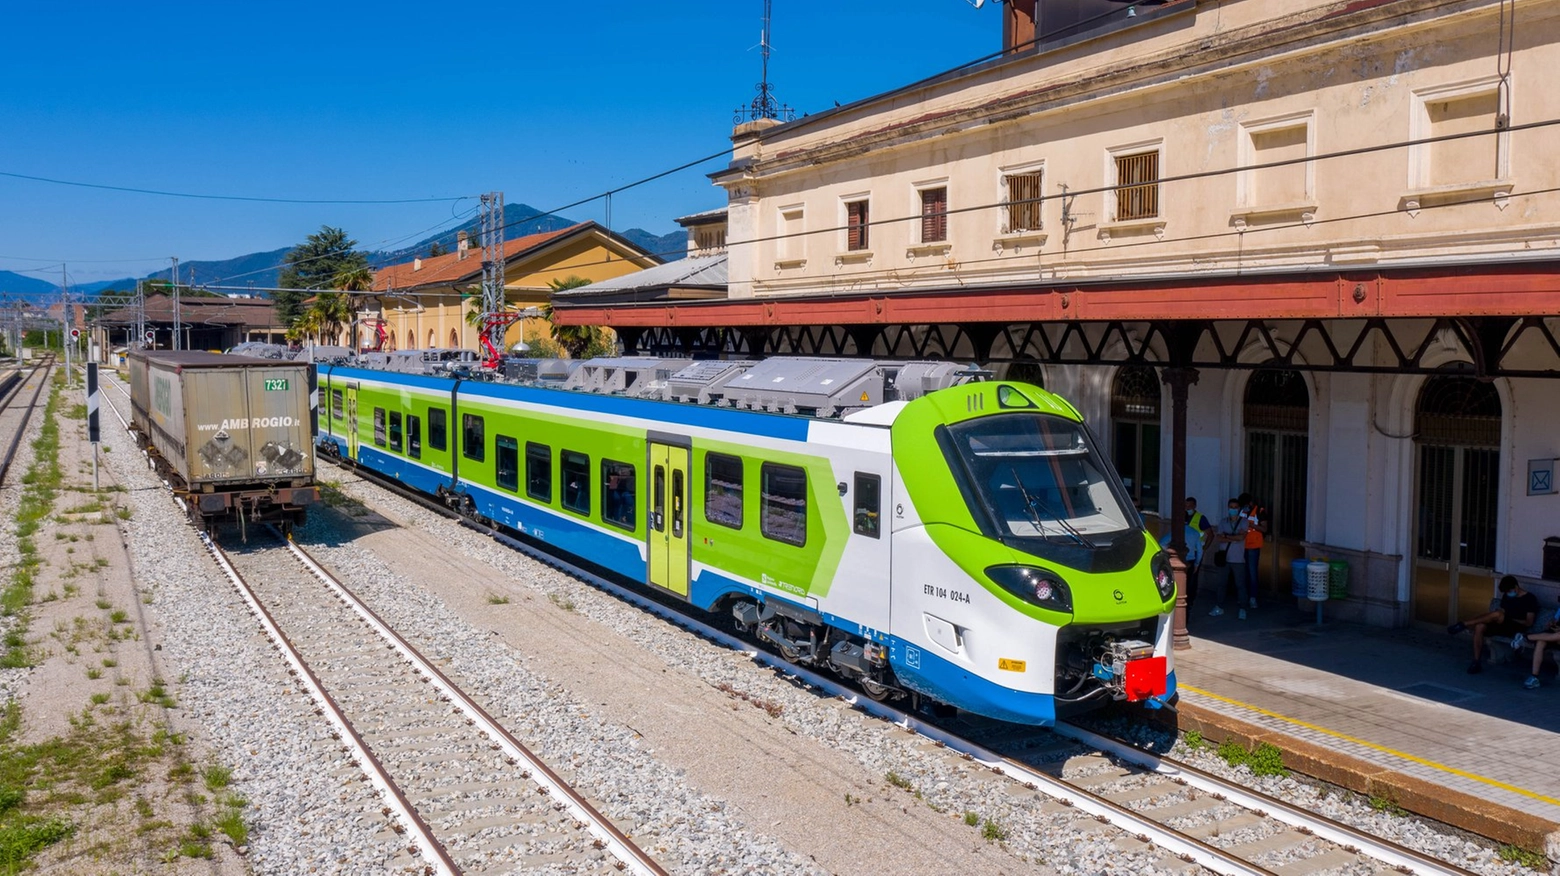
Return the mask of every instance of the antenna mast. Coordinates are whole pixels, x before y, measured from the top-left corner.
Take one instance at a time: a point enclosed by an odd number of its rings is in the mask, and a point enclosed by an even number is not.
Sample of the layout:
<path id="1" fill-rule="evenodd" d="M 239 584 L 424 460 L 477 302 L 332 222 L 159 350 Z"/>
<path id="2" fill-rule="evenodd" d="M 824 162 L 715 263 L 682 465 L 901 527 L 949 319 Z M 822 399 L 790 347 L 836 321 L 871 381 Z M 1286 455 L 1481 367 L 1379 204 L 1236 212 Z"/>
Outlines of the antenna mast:
<path id="1" fill-rule="evenodd" d="M 734 115 L 734 125 L 761 119 L 771 119 L 789 121 L 794 118 L 794 110 L 787 105 L 779 104 L 774 95 L 767 73 L 771 50 L 770 35 L 772 0 L 764 0 L 763 23 L 760 44 L 762 63 L 762 79 L 756 86 L 757 95 L 747 106 L 738 108 Z"/>
<path id="2" fill-rule="evenodd" d="M 518 318 L 507 310 L 504 292 L 504 216 L 503 195 L 500 191 L 480 195 L 481 207 L 482 266 L 482 306 L 479 341 L 487 353 L 486 365 L 491 368 L 499 368 L 506 328 Z"/>

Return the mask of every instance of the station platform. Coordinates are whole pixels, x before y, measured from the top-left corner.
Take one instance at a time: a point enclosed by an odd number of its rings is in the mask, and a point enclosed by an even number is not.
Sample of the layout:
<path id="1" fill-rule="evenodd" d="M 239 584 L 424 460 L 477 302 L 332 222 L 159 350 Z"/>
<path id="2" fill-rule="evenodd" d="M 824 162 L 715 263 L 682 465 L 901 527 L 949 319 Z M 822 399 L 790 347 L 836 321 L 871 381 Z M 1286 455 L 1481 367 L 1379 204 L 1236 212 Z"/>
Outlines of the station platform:
<path id="1" fill-rule="evenodd" d="M 1550 663 L 1537 690 L 1524 689 L 1532 653 L 1505 664 L 1486 662 L 1482 674 L 1466 674 L 1472 654 L 1471 632 L 1456 636 L 1416 629 L 1390 629 L 1326 620 L 1318 626 L 1314 608 L 1289 596 L 1259 596 L 1259 606 L 1240 621 L 1231 598 L 1223 616 L 1209 617 L 1212 600 L 1195 600 L 1187 615 L 1193 647 L 1175 653 L 1181 700 L 1176 720 L 1181 730 L 1197 730 L 1216 742 L 1231 736 L 1251 745 L 1266 740 L 1283 750 L 1286 765 L 1298 771 L 1472 832 L 1560 859 L 1560 684 Z"/>

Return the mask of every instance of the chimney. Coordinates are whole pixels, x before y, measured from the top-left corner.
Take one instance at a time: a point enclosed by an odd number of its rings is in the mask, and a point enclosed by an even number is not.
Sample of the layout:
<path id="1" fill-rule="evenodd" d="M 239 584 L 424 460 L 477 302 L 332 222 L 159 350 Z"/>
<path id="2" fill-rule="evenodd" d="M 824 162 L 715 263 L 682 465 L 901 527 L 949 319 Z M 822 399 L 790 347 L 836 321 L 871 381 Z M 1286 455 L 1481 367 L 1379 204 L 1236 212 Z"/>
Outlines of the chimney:
<path id="1" fill-rule="evenodd" d="M 457 233 L 457 246 L 458 260 L 463 260 L 467 257 L 470 246 L 469 239 L 469 235 L 467 231 L 462 230 Z"/>
<path id="2" fill-rule="evenodd" d="M 1033 48 L 1032 43 L 1037 35 L 1037 0 L 1009 0 L 1003 7 L 1003 52 L 1010 53 Z"/>
<path id="3" fill-rule="evenodd" d="M 413 271 L 416 272 L 421 270 L 422 265 L 422 261 L 420 257 L 414 257 L 413 266 Z"/>

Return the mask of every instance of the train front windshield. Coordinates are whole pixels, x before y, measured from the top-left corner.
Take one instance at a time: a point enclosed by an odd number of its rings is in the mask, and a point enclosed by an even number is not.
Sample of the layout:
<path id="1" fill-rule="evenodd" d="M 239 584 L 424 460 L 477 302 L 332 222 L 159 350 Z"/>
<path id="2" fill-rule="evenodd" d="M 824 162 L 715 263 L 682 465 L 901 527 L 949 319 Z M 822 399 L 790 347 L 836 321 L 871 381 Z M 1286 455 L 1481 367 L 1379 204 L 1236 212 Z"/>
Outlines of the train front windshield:
<path id="1" fill-rule="evenodd" d="M 1047 555 L 1046 545 L 1093 548 L 1098 541 L 1110 542 L 1119 533 L 1135 531 L 1141 524 L 1137 514 L 1125 501 L 1116 476 L 1099 454 L 1082 424 L 1059 417 L 1036 413 L 1013 413 L 973 419 L 941 429 L 941 440 L 955 470 L 963 473 L 963 488 L 975 519 L 996 531 L 988 533 L 1038 554 Z"/>

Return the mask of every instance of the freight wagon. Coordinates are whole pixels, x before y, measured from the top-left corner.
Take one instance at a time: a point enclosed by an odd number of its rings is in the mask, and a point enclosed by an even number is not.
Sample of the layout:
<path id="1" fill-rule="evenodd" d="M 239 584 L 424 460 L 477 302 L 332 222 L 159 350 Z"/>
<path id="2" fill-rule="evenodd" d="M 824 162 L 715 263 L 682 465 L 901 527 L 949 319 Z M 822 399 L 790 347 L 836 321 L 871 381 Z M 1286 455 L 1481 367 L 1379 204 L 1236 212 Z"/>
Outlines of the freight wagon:
<path id="1" fill-rule="evenodd" d="M 155 466 L 185 502 L 193 520 L 212 532 L 218 523 L 276 523 L 287 529 L 304 520 L 307 507 L 319 500 L 315 478 L 310 397 L 311 365 L 299 363 L 190 351 L 146 351 L 130 355 L 133 428 Z"/>

